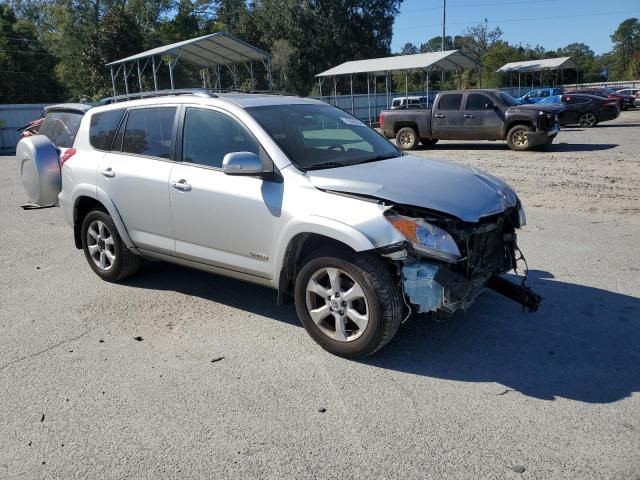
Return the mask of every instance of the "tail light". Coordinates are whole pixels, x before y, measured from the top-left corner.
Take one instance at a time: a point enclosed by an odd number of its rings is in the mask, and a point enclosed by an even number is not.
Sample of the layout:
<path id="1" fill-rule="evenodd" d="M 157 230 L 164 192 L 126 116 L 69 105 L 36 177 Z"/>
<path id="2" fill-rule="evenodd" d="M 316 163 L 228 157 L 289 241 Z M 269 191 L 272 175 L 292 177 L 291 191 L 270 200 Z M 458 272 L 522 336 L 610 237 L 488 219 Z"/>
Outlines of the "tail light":
<path id="1" fill-rule="evenodd" d="M 379 116 L 379 125 L 381 129 L 384 125 L 384 116 L 382 112 L 381 112 Z"/>
<path id="2" fill-rule="evenodd" d="M 68 161 L 72 156 L 76 154 L 76 149 L 72 148 L 69 148 L 64 152 L 60 158 L 60 167 L 62 167 L 66 161 Z"/>

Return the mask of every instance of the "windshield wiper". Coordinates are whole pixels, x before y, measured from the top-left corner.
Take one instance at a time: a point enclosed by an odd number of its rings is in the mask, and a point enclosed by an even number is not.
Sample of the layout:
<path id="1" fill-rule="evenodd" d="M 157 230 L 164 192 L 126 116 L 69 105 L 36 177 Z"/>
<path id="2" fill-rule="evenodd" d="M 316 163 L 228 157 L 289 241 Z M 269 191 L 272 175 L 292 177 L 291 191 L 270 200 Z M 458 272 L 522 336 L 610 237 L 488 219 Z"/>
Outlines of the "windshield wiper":
<path id="1" fill-rule="evenodd" d="M 318 163 L 312 164 L 308 166 L 303 167 L 305 171 L 323 169 L 342 167 L 349 165 L 349 164 L 342 163 L 336 162 L 320 162 Z"/>
<path id="2" fill-rule="evenodd" d="M 359 161 L 355 164 L 361 164 L 373 162 L 380 161 L 393 158 L 397 158 L 402 155 L 398 155 L 393 153 L 390 153 L 386 154 L 382 154 Z"/>

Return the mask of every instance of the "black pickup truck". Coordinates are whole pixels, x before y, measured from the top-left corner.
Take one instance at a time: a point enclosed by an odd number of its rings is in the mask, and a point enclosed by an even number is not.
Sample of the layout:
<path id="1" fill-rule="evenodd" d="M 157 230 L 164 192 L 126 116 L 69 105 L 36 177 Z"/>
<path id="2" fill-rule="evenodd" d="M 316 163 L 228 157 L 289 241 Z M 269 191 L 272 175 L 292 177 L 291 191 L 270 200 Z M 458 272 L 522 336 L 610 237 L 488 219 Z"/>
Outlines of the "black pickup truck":
<path id="1" fill-rule="evenodd" d="M 380 114 L 380 127 L 387 138 L 395 138 L 398 146 L 403 149 L 410 150 L 417 147 L 419 142 L 426 146 L 433 146 L 439 139 L 454 140 L 505 140 L 511 149 L 520 151 L 552 143 L 559 130 L 558 114 L 564 110 L 563 105 L 547 104 L 520 104 L 513 97 L 499 90 L 487 89 L 477 89 L 460 91 L 445 91 L 438 94 L 434 102 L 434 108 L 384 110 Z"/>

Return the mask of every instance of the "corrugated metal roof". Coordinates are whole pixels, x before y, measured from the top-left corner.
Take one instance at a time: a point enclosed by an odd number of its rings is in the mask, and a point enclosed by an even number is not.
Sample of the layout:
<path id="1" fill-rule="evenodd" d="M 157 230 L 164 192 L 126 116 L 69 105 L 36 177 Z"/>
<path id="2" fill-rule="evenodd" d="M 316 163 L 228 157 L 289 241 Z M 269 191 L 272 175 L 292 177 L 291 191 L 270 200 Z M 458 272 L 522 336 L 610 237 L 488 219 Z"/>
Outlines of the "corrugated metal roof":
<path id="1" fill-rule="evenodd" d="M 270 58 L 270 54 L 225 32 L 220 32 L 159 47 L 109 63 L 106 66 L 113 66 L 158 55 L 171 54 L 180 54 L 180 60 L 206 67 L 218 65 L 228 65 L 236 63 L 243 63 L 260 60 L 266 60 Z"/>
<path id="2" fill-rule="evenodd" d="M 497 70 L 497 72 L 507 72 L 511 71 L 520 72 L 525 72 L 547 70 L 551 70 L 563 68 L 578 68 L 576 63 L 569 57 L 560 57 L 556 58 L 544 59 L 518 62 L 511 62 L 504 65 L 504 66 Z"/>
<path id="3" fill-rule="evenodd" d="M 395 56 L 346 62 L 316 75 L 316 77 L 335 76 L 362 73 L 369 73 L 380 75 L 390 72 L 425 69 L 433 68 L 441 70 L 452 71 L 468 69 L 472 69 L 478 67 L 479 63 L 468 57 L 458 50 L 448 50 L 450 51 L 433 52 L 410 55 Z"/>

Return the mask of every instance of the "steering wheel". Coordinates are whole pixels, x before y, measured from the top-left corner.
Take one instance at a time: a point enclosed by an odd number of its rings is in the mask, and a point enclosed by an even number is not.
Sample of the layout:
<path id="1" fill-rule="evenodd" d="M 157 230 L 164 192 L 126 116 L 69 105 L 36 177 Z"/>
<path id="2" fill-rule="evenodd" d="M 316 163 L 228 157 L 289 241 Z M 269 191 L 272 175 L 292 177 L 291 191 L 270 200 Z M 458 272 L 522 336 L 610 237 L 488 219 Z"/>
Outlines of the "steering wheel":
<path id="1" fill-rule="evenodd" d="M 343 146 L 338 144 L 334 144 L 327 147 L 327 150 L 335 150 L 344 152 L 345 150 Z"/>

